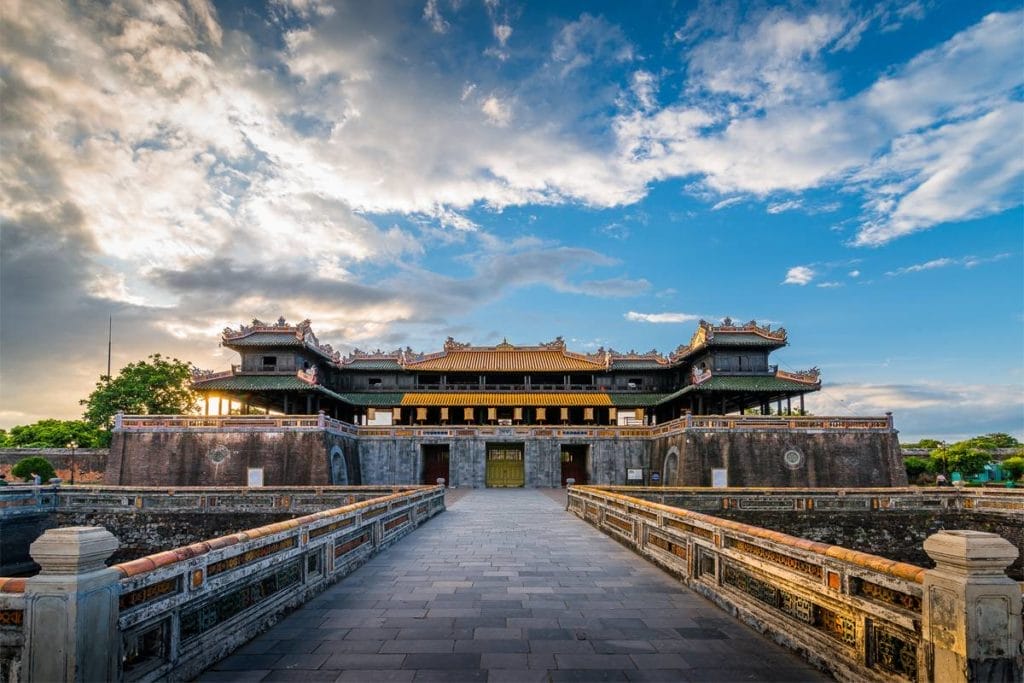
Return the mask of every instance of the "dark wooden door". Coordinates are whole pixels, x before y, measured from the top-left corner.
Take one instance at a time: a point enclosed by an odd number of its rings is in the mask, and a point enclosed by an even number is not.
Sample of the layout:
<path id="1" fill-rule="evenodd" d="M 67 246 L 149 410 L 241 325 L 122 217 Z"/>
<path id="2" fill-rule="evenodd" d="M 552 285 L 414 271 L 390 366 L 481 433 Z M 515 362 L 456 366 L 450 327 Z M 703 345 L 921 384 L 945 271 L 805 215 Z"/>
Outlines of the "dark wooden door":
<path id="1" fill-rule="evenodd" d="M 587 459 L 587 446 L 584 445 L 580 446 L 563 446 L 561 453 L 561 484 L 565 487 L 567 479 L 573 478 L 576 484 L 588 484 L 586 461 Z"/>
<path id="2" fill-rule="evenodd" d="M 447 446 L 424 446 L 423 459 L 423 470 L 422 483 L 427 484 L 436 484 L 438 478 L 444 478 L 446 487 L 450 485 L 449 462 L 449 451 Z"/>

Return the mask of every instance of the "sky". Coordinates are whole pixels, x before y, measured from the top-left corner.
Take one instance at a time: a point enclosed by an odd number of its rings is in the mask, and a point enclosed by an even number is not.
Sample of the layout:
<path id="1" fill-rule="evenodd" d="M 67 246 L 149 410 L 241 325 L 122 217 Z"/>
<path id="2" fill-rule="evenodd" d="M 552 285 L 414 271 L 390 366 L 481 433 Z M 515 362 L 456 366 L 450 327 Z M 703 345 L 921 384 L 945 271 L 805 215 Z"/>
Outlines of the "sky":
<path id="1" fill-rule="evenodd" d="M 824 389 L 807 401 L 817 415 L 876 415 L 891 410 L 902 439 L 957 438 L 999 430 L 1024 437 L 1024 17 L 1020 2 L 514 2 L 486 0 L 208 2 L 153 0 L 69 3 L 5 0 L 0 28 L 0 427 L 81 415 L 79 403 L 106 369 L 108 317 L 113 316 L 113 370 L 157 352 L 222 370 L 238 357 L 218 344 L 221 330 L 253 319 L 311 319 L 319 338 L 337 348 L 439 350 L 446 336 L 478 344 L 533 344 L 562 335 L 573 350 L 668 351 L 689 341 L 698 320 L 753 320 L 787 328 L 791 344 L 771 357 L 784 369 L 821 368 Z"/>

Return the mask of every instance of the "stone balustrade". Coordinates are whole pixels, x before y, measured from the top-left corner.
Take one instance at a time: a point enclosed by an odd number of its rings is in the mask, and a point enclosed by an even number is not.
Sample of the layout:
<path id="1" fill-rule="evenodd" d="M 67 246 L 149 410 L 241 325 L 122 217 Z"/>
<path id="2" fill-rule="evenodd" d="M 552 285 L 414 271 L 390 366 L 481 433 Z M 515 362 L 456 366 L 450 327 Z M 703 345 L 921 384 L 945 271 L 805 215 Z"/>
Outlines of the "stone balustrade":
<path id="1" fill-rule="evenodd" d="M 938 566 L 933 570 L 666 505 L 595 487 L 574 486 L 568 491 L 568 510 L 676 575 L 688 585 L 754 627 L 795 650 L 842 681 L 916 681 L 1019 680 L 1022 672 L 1021 587 L 1001 572 L 1016 558 L 1017 548 L 997 535 L 978 532 L 940 532 L 927 540 L 924 547 Z M 927 588 L 937 576 L 944 582 L 941 601 Z"/>
<path id="2" fill-rule="evenodd" d="M 692 511 L 705 511 L 711 514 L 720 510 L 734 510 L 766 512 L 860 511 L 913 510 L 960 510 L 989 513 L 1017 520 L 1024 526 L 1024 489 L 983 488 L 979 487 L 906 487 L 845 488 L 785 488 L 731 487 L 724 489 L 701 487 L 635 487 L 605 486 L 602 490 L 628 495 Z"/>
<path id="3" fill-rule="evenodd" d="M 278 620 L 282 615 L 358 567 L 369 558 L 444 509 L 444 487 L 383 487 L 378 497 L 174 549 L 104 568 L 97 556 L 109 557 L 117 547 L 116 539 L 100 527 L 77 527 L 48 530 L 32 547 L 32 557 L 43 567 L 40 575 L 26 579 L 0 579 L 0 681 L 39 680 L 85 681 L 92 680 L 148 681 L 161 679 L 188 680 Z M 100 632 L 107 616 L 112 615 L 110 632 Z"/>

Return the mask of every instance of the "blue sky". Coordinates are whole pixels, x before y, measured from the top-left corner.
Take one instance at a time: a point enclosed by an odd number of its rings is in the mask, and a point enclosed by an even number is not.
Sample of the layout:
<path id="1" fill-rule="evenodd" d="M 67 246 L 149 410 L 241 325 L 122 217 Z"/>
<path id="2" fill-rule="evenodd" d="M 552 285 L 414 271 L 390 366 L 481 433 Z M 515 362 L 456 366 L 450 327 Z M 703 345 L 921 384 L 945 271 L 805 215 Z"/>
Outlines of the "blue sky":
<path id="1" fill-rule="evenodd" d="M 314 0 L 212 3 L 132 0 L 104 6 L 15 1 L 0 26 L 0 221 L 0 426 L 80 414 L 78 403 L 105 368 L 107 315 L 114 316 L 116 367 L 158 351 L 218 369 L 237 359 L 216 344 L 221 328 L 254 318 L 311 318 L 321 338 L 339 348 L 438 348 L 447 335 L 476 343 L 534 343 L 563 335 L 574 349 L 669 350 L 688 341 L 698 319 L 753 319 L 787 327 L 792 344 L 774 357 L 786 369 L 821 368 L 825 389 L 808 404 L 816 414 L 877 414 L 891 409 L 905 438 L 955 438 L 993 430 L 1024 435 L 1024 11 L 1011 2 L 547 3 L 457 0 L 331 3 Z"/>

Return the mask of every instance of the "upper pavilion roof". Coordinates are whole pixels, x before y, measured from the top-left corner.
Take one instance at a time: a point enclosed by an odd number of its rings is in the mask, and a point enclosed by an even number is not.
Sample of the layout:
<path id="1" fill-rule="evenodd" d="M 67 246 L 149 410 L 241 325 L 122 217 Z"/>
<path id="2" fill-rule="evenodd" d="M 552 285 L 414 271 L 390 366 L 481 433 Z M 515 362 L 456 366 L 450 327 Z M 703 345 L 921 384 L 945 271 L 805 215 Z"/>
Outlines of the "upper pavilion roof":
<path id="1" fill-rule="evenodd" d="M 335 351 L 329 344 L 321 344 L 311 329 L 311 322 L 307 319 L 296 325 L 289 325 L 282 316 L 275 324 L 269 324 L 254 318 L 251 325 L 240 325 L 238 330 L 228 327 L 222 331 L 222 345 L 235 349 L 260 347 L 269 348 L 292 347 L 305 348 L 329 360 L 336 362 L 340 361 L 340 353 Z"/>
<path id="2" fill-rule="evenodd" d="M 771 329 L 770 325 L 760 326 L 753 320 L 743 324 L 734 324 L 730 318 L 725 318 L 722 325 L 716 326 L 703 320 L 699 321 L 698 326 L 688 345 L 678 347 L 670 356 L 671 362 L 676 363 L 708 347 L 756 347 L 779 348 L 787 344 L 787 334 L 785 328 Z"/>
<path id="3" fill-rule="evenodd" d="M 535 346 L 517 346 L 504 341 L 496 346 L 474 346 L 456 341 L 449 337 L 441 352 L 420 357 L 405 357 L 404 367 L 408 370 L 443 372 L 598 372 L 606 370 L 608 366 L 607 354 L 587 355 L 568 351 L 562 338 Z"/>

